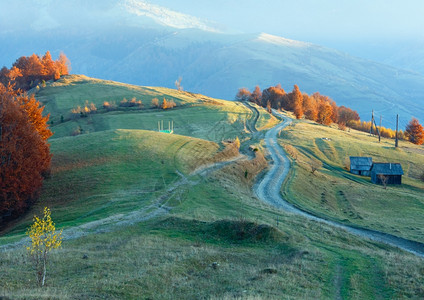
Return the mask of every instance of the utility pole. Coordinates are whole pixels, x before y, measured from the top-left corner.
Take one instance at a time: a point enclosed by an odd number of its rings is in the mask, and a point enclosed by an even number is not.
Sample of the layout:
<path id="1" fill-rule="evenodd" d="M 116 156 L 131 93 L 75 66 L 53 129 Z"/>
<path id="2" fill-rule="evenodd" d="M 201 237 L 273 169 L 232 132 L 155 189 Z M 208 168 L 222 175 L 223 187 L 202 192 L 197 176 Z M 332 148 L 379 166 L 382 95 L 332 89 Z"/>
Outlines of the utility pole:
<path id="1" fill-rule="evenodd" d="M 382 117 L 380 114 L 380 119 L 379 134 L 379 143 L 381 140 L 381 135 L 382 121 Z"/>
<path id="2" fill-rule="evenodd" d="M 395 143 L 395 147 L 398 147 L 398 126 L 399 120 L 399 116 L 397 113 L 396 124 L 396 130 Z"/>
<path id="3" fill-rule="evenodd" d="M 370 125 L 370 135 L 373 135 L 373 131 L 374 117 L 374 112 L 372 109 L 371 127 Z"/>

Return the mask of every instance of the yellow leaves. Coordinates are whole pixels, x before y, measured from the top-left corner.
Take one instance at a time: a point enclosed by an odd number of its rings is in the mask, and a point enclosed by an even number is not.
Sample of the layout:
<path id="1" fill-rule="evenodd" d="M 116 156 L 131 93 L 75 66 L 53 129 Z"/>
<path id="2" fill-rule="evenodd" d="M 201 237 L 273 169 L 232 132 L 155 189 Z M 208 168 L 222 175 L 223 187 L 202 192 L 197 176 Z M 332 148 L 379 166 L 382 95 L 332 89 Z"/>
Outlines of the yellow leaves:
<path id="1" fill-rule="evenodd" d="M 28 230 L 27 234 L 31 239 L 32 242 L 31 247 L 27 247 L 27 249 L 31 254 L 42 253 L 46 253 L 52 250 L 60 247 L 62 243 L 62 229 L 60 232 L 56 232 L 55 226 L 51 218 L 51 211 L 46 206 L 44 209 L 44 215 L 42 219 L 41 219 L 34 215 L 34 222 Z"/>
<path id="2" fill-rule="evenodd" d="M 234 141 L 234 144 L 238 151 L 240 148 L 240 143 L 241 145 L 239 138 L 238 137 L 238 135 Z"/>
<path id="3" fill-rule="evenodd" d="M 51 211 L 46 206 L 43 212 L 44 214 L 42 219 L 34 215 L 34 222 L 28 230 L 27 234 L 30 238 L 32 242 L 30 247 L 25 247 L 32 257 L 34 261 L 35 266 L 37 270 L 38 283 L 43 287 L 45 279 L 46 271 L 46 267 L 48 256 L 47 254 L 53 249 L 59 248 L 62 243 L 62 229 L 60 232 L 56 232 L 55 224 L 53 222 L 51 218 Z"/>

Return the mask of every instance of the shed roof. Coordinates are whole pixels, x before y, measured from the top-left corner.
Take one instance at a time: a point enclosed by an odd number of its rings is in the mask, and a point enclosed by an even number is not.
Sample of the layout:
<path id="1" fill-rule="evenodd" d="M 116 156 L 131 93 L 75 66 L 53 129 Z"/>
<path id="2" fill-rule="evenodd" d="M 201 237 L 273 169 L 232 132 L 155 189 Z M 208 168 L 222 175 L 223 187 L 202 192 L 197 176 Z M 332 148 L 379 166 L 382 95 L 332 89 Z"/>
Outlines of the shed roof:
<path id="1" fill-rule="evenodd" d="M 351 165 L 360 166 L 367 166 L 371 167 L 373 163 L 372 162 L 372 157 L 360 157 L 350 156 L 350 159 Z"/>
<path id="2" fill-rule="evenodd" d="M 404 173 L 401 164 L 397 163 L 374 163 L 372 168 L 371 171 L 372 173 L 386 175 L 403 175 Z"/>

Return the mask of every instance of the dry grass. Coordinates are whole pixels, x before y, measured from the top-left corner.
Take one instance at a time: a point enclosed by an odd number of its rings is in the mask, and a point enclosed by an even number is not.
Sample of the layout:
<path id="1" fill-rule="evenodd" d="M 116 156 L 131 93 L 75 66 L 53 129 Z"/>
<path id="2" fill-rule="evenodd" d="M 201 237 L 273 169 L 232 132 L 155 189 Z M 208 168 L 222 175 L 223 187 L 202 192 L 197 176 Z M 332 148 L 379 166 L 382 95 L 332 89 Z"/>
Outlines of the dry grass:
<path id="1" fill-rule="evenodd" d="M 288 181 L 284 189 L 289 200 L 305 209 L 326 217 L 336 219 L 340 221 L 386 232 L 422 242 L 424 235 L 424 212 L 423 183 L 418 180 L 418 174 L 424 171 L 424 155 L 419 155 L 417 151 L 411 156 L 411 148 L 418 150 L 422 148 L 402 142 L 399 149 L 394 148 L 391 140 L 383 139 L 381 144 L 374 138 L 364 133 L 354 131 L 346 132 L 309 122 L 299 122 L 284 132 L 280 141 L 289 149 L 288 153 L 296 153 L 293 176 Z M 399 186 L 388 186 L 386 190 L 380 186 L 372 184 L 369 177 L 362 177 L 351 174 L 345 169 L 346 159 L 350 156 L 373 156 L 373 161 L 384 162 L 400 162 L 404 170 L 403 185 Z M 311 175 L 310 165 L 317 160 L 324 166 Z"/>

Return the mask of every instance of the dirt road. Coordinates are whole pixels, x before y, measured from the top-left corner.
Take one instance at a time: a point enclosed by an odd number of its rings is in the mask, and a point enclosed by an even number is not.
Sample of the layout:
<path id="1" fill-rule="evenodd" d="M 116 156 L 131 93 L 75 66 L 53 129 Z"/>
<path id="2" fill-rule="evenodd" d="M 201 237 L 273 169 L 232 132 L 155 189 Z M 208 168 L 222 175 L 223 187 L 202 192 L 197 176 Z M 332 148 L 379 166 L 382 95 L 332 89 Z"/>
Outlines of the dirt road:
<path id="1" fill-rule="evenodd" d="M 290 161 L 282 147 L 278 143 L 278 136 L 279 132 L 292 123 L 292 119 L 282 115 L 273 110 L 274 115 L 284 120 L 283 122 L 274 127 L 266 133 L 265 140 L 266 146 L 272 158 L 272 167 L 264 177 L 255 186 L 255 191 L 259 199 L 287 212 L 295 214 L 306 218 L 312 220 L 345 230 L 358 236 L 376 241 L 400 248 L 416 255 L 424 258 L 424 244 L 418 242 L 405 239 L 392 235 L 377 231 L 353 227 L 318 217 L 308 212 L 302 210 L 295 207 L 284 199 L 280 192 L 281 187 L 288 174 L 290 167 Z"/>

